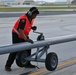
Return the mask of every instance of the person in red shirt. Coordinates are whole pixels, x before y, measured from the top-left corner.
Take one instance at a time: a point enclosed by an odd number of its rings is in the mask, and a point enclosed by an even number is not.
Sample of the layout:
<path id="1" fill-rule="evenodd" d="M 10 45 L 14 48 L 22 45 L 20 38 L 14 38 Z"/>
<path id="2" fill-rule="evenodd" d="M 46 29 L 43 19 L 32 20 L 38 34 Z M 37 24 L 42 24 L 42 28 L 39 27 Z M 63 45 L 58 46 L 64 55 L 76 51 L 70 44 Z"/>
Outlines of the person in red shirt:
<path id="1" fill-rule="evenodd" d="M 25 42 L 29 42 L 33 44 L 34 43 L 33 40 L 32 41 L 29 37 L 29 34 L 31 30 L 32 29 L 36 29 L 36 26 L 32 26 L 34 21 L 34 20 L 39 13 L 38 9 L 35 7 L 31 7 L 27 13 L 20 16 L 20 17 L 16 22 L 13 28 L 12 29 L 12 42 L 13 44 L 18 43 Z M 17 52 L 12 52 L 14 53 L 10 53 L 8 57 L 8 59 L 5 65 L 5 70 L 7 71 L 11 71 L 12 69 L 11 70 L 11 65 L 12 65 L 15 59 Z M 29 62 L 25 67 L 28 68 L 35 68 L 36 66 L 31 64 L 30 61 Z M 31 50 L 25 50 L 27 51 L 30 56 L 31 54 Z"/>

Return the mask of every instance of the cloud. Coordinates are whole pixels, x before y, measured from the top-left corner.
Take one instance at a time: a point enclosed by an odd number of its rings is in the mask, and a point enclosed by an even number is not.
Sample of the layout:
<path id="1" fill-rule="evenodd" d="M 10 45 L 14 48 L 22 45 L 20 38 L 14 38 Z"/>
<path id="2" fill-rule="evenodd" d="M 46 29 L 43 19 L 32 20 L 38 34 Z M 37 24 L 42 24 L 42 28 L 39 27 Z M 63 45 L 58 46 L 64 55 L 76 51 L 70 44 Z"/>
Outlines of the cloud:
<path id="1" fill-rule="evenodd" d="M 51 2 L 55 2 L 57 0 L 33 0 L 36 1 L 40 1 Z"/>

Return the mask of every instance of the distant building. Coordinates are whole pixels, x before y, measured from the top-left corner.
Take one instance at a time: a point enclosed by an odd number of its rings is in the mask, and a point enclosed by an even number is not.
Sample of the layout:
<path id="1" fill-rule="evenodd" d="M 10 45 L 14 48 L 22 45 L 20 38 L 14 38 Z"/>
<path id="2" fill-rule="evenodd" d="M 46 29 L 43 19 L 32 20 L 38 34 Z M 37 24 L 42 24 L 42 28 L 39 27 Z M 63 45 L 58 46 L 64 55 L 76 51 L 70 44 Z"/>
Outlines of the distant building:
<path id="1" fill-rule="evenodd" d="M 41 4 L 46 4 L 46 2 L 44 1 L 36 1 L 36 4 L 43 5 Z"/>
<path id="2" fill-rule="evenodd" d="M 13 3 L 13 5 L 23 5 L 23 4 L 25 0 L 15 0 Z"/>
<path id="3" fill-rule="evenodd" d="M 0 5 L 5 5 L 13 3 L 15 0 L 0 0 Z"/>
<path id="4" fill-rule="evenodd" d="M 34 0 L 25 0 L 23 3 L 23 5 L 35 5 L 36 4 Z"/>
<path id="5" fill-rule="evenodd" d="M 44 5 L 42 4 L 46 5 L 56 3 L 56 2 L 51 2 L 39 0 L 38 1 L 32 0 L 0 0 L 0 5 Z M 76 4 L 76 0 L 67 0 L 66 4 L 67 3 L 70 4 L 68 3 Z M 57 2 L 59 3 L 60 3 L 62 2 Z M 62 0 L 58 0 L 60 1 Z"/>
<path id="6" fill-rule="evenodd" d="M 70 3 L 72 4 L 76 4 L 76 0 L 74 0 Z"/>
<path id="7" fill-rule="evenodd" d="M 0 4 L 4 5 L 8 4 L 6 5 L 34 5 L 36 3 L 32 0 L 0 0 Z"/>

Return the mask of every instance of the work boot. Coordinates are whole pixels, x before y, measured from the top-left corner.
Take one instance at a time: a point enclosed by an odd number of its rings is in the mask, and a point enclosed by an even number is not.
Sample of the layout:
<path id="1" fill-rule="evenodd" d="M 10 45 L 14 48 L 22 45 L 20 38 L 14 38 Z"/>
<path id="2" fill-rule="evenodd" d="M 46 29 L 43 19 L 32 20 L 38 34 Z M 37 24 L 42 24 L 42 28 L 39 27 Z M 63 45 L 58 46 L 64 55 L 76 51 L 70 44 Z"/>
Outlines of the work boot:
<path id="1" fill-rule="evenodd" d="M 7 71 L 11 71 L 12 69 L 9 67 L 5 67 L 6 72 Z"/>
<path id="2" fill-rule="evenodd" d="M 36 66 L 31 64 L 29 64 L 24 67 L 26 68 L 36 68 Z"/>

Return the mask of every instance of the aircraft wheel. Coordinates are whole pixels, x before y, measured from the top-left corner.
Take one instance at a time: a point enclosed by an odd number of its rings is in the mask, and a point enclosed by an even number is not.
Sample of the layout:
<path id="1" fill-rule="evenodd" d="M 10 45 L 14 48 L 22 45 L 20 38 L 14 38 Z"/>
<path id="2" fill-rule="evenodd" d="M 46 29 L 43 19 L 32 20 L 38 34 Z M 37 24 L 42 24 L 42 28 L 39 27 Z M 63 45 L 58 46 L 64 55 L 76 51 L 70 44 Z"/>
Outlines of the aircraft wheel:
<path id="1" fill-rule="evenodd" d="M 23 52 L 18 52 L 17 56 L 16 57 L 16 63 L 19 67 L 23 67 L 27 65 L 28 61 L 25 60 L 25 58 L 29 56 L 27 52 L 25 51 L 21 51 Z"/>
<path id="2" fill-rule="evenodd" d="M 58 62 L 58 58 L 56 53 L 52 52 L 53 53 L 49 53 L 46 57 L 45 61 L 45 65 L 47 69 L 47 70 L 52 71 L 53 71 L 57 68 Z"/>

